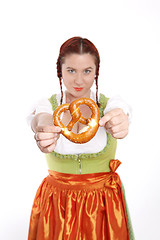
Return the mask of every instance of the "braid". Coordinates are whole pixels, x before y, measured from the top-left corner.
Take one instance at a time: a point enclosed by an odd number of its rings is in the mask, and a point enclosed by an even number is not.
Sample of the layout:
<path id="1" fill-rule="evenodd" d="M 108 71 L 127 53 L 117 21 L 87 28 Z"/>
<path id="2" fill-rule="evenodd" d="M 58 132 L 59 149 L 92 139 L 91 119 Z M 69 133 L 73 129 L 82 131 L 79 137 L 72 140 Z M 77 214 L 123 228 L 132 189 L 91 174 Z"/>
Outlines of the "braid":
<path id="1" fill-rule="evenodd" d="M 98 83 L 99 69 L 99 64 L 97 67 L 95 80 L 96 82 L 96 102 L 98 106 L 99 108 L 100 106 L 100 104 L 98 100 Z"/>
<path id="2" fill-rule="evenodd" d="M 59 81 L 61 93 L 60 106 L 62 104 L 63 96 L 62 83 L 62 77 L 61 66 L 60 62 L 61 58 L 59 57 L 57 61 L 57 75 L 59 79 Z"/>
<path id="3" fill-rule="evenodd" d="M 60 106 L 62 104 L 63 96 L 62 83 L 62 79 L 59 79 L 60 83 L 60 87 L 61 93 Z"/>

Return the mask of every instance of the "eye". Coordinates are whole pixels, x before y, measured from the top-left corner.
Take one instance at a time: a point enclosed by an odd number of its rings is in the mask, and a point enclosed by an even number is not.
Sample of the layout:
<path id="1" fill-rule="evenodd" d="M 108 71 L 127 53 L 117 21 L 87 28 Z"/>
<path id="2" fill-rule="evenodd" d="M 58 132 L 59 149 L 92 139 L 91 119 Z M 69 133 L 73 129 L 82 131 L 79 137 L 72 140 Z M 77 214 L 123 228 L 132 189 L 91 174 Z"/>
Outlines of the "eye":
<path id="1" fill-rule="evenodd" d="M 68 69 L 68 72 L 71 73 L 75 73 L 75 70 L 73 69 Z"/>
<path id="2" fill-rule="evenodd" d="M 84 70 L 85 75 L 86 74 L 88 74 L 92 71 L 88 69 Z"/>

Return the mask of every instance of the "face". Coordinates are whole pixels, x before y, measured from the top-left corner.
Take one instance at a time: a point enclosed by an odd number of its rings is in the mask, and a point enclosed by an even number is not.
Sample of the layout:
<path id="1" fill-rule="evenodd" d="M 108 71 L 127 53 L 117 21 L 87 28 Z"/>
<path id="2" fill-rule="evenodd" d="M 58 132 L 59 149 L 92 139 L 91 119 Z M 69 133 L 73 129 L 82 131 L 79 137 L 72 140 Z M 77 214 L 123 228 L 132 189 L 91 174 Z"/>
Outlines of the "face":
<path id="1" fill-rule="evenodd" d="M 66 88 L 67 92 L 67 96 L 71 99 L 83 97 L 90 97 L 90 89 L 93 84 L 95 77 L 96 69 L 95 60 L 94 56 L 88 53 L 89 54 L 71 54 L 66 56 L 62 65 L 62 74 L 63 82 Z"/>

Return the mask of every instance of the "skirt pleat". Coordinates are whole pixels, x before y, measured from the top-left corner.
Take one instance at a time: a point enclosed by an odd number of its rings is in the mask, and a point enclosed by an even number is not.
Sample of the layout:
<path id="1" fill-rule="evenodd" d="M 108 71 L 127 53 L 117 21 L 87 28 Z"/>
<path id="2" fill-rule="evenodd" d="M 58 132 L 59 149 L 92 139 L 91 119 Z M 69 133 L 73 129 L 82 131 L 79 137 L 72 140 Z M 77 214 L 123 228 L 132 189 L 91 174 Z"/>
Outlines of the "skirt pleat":
<path id="1" fill-rule="evenodd" d="M 126 210 L 125 203 L 123 195 L 121 182 L 119 177 L 114 168 L 111 168 L 112 171 L 108 173 L 99 173 L 78 175 L 76 174 L 67 174 L 51 171 L 49 171 L 49 176 L 44 179 L 37 192 L 35 198 L 32 209 L 30 221 L 28 240 L 129 240 L 129 234 Z M 116 160 L 112 160 L 114 165 Z"/>

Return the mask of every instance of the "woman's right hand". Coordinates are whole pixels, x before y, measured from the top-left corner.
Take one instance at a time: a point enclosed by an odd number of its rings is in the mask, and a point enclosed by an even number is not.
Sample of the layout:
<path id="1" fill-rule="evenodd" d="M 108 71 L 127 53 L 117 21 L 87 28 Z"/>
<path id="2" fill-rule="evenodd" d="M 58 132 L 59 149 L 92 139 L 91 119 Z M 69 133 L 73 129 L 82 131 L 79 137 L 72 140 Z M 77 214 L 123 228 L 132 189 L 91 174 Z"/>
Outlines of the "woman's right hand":
<path id="1" fill-rule="evenodd" d="M 48 125 L 46 126 L 37 126 L 36 128 L 35 135 L 34 139 L 35 138 L 37 145 L 42 152 L 45 153 L 51 153 L 55 149 L 57 142 L 58 139 L 60 135 L 61 129 L 62 128 L 52 125 L 53 126 Z"/>

